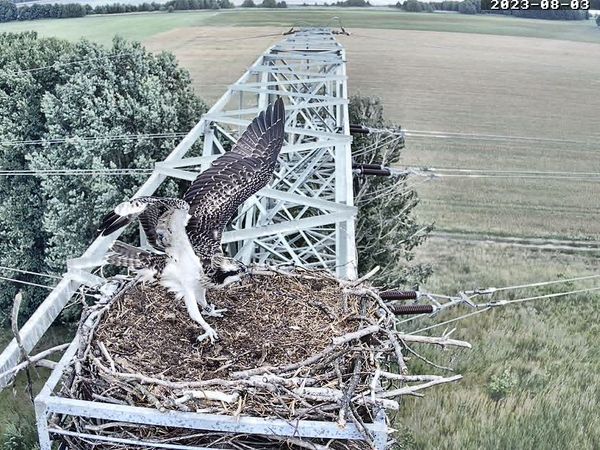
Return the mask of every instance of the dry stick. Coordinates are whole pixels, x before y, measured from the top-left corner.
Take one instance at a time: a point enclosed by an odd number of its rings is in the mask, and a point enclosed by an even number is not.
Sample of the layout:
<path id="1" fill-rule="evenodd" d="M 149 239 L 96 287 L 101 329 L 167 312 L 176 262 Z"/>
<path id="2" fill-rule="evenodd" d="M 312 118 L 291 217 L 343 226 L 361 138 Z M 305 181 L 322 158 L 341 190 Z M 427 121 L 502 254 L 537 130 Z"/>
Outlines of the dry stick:
<path id="1" fill-rule="evenodd" d="M 397 361 L 400 371 L 404 374 L 408 373 L 408 368 L 404 359 L 401 348 L 400 343 L 394 333 L 390 330 L 386 329 L 386 332 L 394 349 Z"/>
<path id="2" fill-rule="evenodd" d="M 411 335 L 400 333 L 395 333 L 397 338 L 405 342 L 419 343 L 432 344 L 436 344 L 442 346 L 447 346 L 445 345 L 461 347 L 472 349 L 471 343 L 464 341 L 456 340 L 445 337 L 439 337 L 421 336 Z"/>
<path id="3" fill-rule="evenodd" d="M 401 375 L 384 371 L 380 371 L 379 375 L 385 378 L 397 380 L 405 382 L 427 381 L 431 381 L 443 379 L 445 378 L 443 376 L 435 375 Z"/>
<path id="4" fill-rule="evenodd" d="M 22 300 L 22 294 L 20 290 L 16 295 L 14 299 L 11 317 L 11 324 L 12 332 L 19 348 L 22 356 L 27 362 L 25 369 L 27 380 L 28 385 L 27 386 L 31 401 L 34 403 L 33 386 L 31 375 L 29 368 L 32 363 L 30 358 L 22 343 L 19 331 L 18 324 L 18 316 L 20 307 Z"/>
<path id="5" fill-rule="evenodd" d="M 380 266 L 376 266 L 370 271 L 362 277 L 358 278 L 357 280 L 351 281 L 340 280 L 340 285 L 342 286 L 353 287 L 363 283 L 367 280 L 372 277 L 379 272 L 381 268 Z"/>
<path id="6" fill-rule="evenodd" d="M 116 373 L 116 368 L 115 363 L 113 359 L 107 349 L 104 343 L 100 341 L 97 341 L 97 344 L 105 358 L 107 359 L 110 365 L 111 370 Z"/>
<path id="7" fill-rule="evenodd" d="M 438 379 L 439 380 L 433 380 L 423 384 L 414 386 L 408 386 L 401 388 L 382 393 L 378 398 L 387 398 L 399 396 L 404 395 L 411 395 L 415 392 L 435 385 L 457 381 L 462 379 L 462 375 L 456 375 L 451 377 Z"/>
<path id="8" fill-rule="evenodd" d="M 374 449 L 373 440 L 373 436 L 364 423 L 364 422 L 351 404 L 349 408 L 349 413 L 350 417 L 356 426 L 362 433 L 369 445 Z"/>
<path id="9" fill-rule="evenodd" d="M 236 380 L 212 379 L 203 381 L 189 382 L 172 382 L 157 378 L 147 376 L 137 373 L 131 373 L 113 372 L 102 363 L 98 358 L 92 356 L 92 361 L 98 368 L 109 376 L 126 380 L 134 380 L 146 384 L 154 384 L 173 389 L 184 389 L 199 388 L 217 385 L 217 386 L 230 387 L 236 389 L 242 389 L 248 387 L 260 388 L 270 390 L 277 389 L 277 385 L 271 383 L 267 383 L 255 380 Z"/>
<path id="10" fill-rule="evenodd" d="M 139 428 L 140 424 L 135 424 L 124 422 L 109 422 L 104 424 L 96 425 L 90 425 L 88 424 L 84 425 L 84 429 L 91 431 L 103 431 L 106 429 L 111 428 L 122 427 Z"/>
<path id="11" fill-rule="evenodd" d="M 298 438 L 286 437 L 281 437 L 273 435 L 269 435 L 269 439 L 273 439 L 276 440 L 309 450 L 330 450 L 329 446 L 324 446 L 314 443 L 302 440 Z"/>
<path id="12" fill-rule="evenodd" d="M 377 333 L 381 328 L 377 325 L 373 325 L 361 329 L 355 332 L 348 333 L 342 336 L 332 338 L 332 342 L 334 346 L 342 345 L 355 339 L 359 339 L 370 334 Z"/>
<path id="13" fill-rule="evenodd" d="M 445 370 L 447 371 L 454 372 L 454 369 L 453 369 L 449 367 L 439 365 L 431 361 L 418 353 L 410 347 L 403 343 L 405 348 L 411 353 L 426 363 L 432 366 L 441 370 Z"/>
<path id="14" fill-rule="evenodd" d="M 35 362 L 35 367 L 45 368 L 51 370 L 53 370 L 57 365 L 57 363 L 51 360 L 44 359 L 38 360 L 40 361 Z"/>
<path id="15" fill-rule="evenodd" d="M 360 356 L 357 356 L 354 365 L 353 373 L 348 385 L 347 389 L 344 391 L 342 399 L 342 405 L 339 411 L 338 416 L 338 424 L 343 427 L 346 423 L 346 416 L 352 397 L 357 386 L 360 380 L 360 372 L 362 368 L 362 360 Z"/>
<path id="16" fill-rule="evenodd" d="M 354 339 L 358 339 L 367 335 L 377 333 L 381 329 L 376 324 L 357 331 L 338 337 L 332 339 L 333 343 L 317 354 L 302 361 L 284 366 L 266 366 L 242 371 L 234 372 L 230 375 L 230 378 L 235 379 L 240 379 L 262 374 L 268 372 L 283 373 L 295 370 L 302 367 L 315 363 L 327 355 L 335 350 L 340 346 Z"/>
<path id="17" fill-rule="evenodd" d="M 212 401 L 218 401 L 226 403 L 237 403 L 239 396 L 237 392 L 233 394 L 226 394 L 222 392 L 218 391 L 208 390 L 197 390 L 193 391 L 184 391 L 183 396 L 173 401 L 175 404 L 179 404 L 184 403 L 192 399 L 198 399 Z"/>
<path id="18" fill-rule="evenodd" d="M 0 379 L 12 374 L 15 374 L 24 369 L 28 367 L 31 363 L 38 365 L 48 356 L 53 353 L 59 351 L 65 350 L 70 344 L 66 343 L 55 347 L 48 349 L 28 358 L 28 360 L 23 362 L 4 372 L 0 374 Z"/>

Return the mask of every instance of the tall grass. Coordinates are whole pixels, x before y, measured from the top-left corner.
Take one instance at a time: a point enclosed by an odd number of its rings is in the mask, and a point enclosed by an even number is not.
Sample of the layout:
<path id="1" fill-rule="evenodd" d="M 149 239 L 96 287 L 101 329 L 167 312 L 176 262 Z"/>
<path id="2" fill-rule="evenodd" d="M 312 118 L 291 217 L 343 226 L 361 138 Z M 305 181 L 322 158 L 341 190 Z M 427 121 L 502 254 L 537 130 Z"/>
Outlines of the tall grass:
<path id="1" fill-rule="evenodd" d="M 425 355 L 443 364 L 448 363 L 465 376 L 461 382 L 429 391 L 424 399 L 406 398 L 396 424 L 401 431 L 399 448 L 440 449 L 554 449 L 565 448 L 592 449 L 600 447 L 600 329 L 597 312 L 600 296 L 593 294 L 580 294 L 569 298 L 544 300 L 497 309 L 458 323 L 454 336 L 471 342 L 474 348 L 469 351 L 448 351 L 441 358 L 438 352 L 422 349 Z M 597 261 L 580 257 L 478 245 L 465 246 L 447 262 L 431 281 L 435 288 L 452 290 L 485 285 L 497 286 L 554 279 L 559 275 L 569 277 L 598 271 Z M 431 243 L 420 258 L 439 258 L 458 249 L 452 244 Z M 573 290 L 573 284 L 520 291 L 520 296 Z M 498 297 L 515 298 L 517 294 Z M 578 283 L 578 287 L 593 284 Z M 413 367 L 423 368 L 413 362 Z"/>

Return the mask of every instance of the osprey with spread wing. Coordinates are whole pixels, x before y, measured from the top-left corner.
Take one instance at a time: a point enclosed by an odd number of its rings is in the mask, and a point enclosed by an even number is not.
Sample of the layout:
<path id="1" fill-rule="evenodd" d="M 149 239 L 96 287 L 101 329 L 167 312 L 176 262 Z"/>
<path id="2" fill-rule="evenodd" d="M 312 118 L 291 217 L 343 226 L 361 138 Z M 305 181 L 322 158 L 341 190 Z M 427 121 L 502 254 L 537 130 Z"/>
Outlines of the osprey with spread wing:
<path id="1" fill-rule="evenodd" d="M 212 341 L 217 338 L 216 332 L 204 319 L 198 308 L 199 304 L 207 315 L 219 315 L 219 311 L 208 305 L 206 298 L 206 287 L 222 287 L 236 281 L 246 269 L 241 262 L 223 255 L 221 245 L 223 229 L 242 203 L 259 190 L 267 185 L 271 179 L 284 138 L 285 111 L 283 101 L 279 98 L 256 118 L 252 122 L 231 150 L 214 160 L 210 168 L 198 175 L 182 199 L 170 198 L 140 197 L 120 204 L 104 218 L 100 230 L 102 235 L 108 235 L 122 228 L 138 217 L 149 243 L 157 252 L 146 251 L 118 241 L 114 243 L 107 258 L 110 263 L 131 268 L 137 271 L 142 281 L 157 280 L 177 297 L 184 299 L 190 317 L 201 325 L 206 332 L 197 339 L 202 340 L 208 337 Z"/>

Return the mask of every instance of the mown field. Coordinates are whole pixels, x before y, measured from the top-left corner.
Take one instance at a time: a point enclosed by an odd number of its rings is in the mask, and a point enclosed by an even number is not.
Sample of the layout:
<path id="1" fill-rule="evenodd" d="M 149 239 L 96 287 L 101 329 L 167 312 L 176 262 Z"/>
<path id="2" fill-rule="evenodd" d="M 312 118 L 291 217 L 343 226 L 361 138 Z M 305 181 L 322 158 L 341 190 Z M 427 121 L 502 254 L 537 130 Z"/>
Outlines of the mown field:
<path id="1" fill-rule="evenodd" d="M 405 14 L 394 11 L 312 10 L 199 12 L 164 14 L 139 14 L 3 24 L 0 31 L 35 29 L 43 34 L 73 39 L 84 37 L 105 44 L 117 33 L 143 42 L 151 51 L 170 50 L 190 72 L 198 95 L 212 104 L 263 50 L 281 38 L 276 35 L 295 23 L 326 24 L 334 15 L 340 17 L 353 36 L 339 38 L 347 49 L 350 92 L 382 97 L 388 118 L 411 130 L 503 135 L 500 140 L 472 139 L 408 138 L 403 165 L 490 170 L 528 170 L 570 172 L 600 172 L 598 113 L 600 109 L 600 30 L 591 23 L 537 21 L 496 17 L 471 17 L 456 15 Z M 508 448 L 515 449 L 596 448 L 600 445 L 598 410 L 600 404 L 599 355 L 597 312 L 599 295 L 583 295 L 567 300 L 556 299 L 489 312 L 460 323 L 454 336 L 474 343 L 471 352 L 426 353 L 441 364 L 450 364 L 466 377 L 461 383 L 429 391 L 424 399 L 407 399 L 395 426 L 402 432 L 401 448 Z M 423 221 L 434 222 L 438 231 L 477 235 L 598 241 L 600 182 L 552 179 L 540 180 L 451 178 L 423 182 L 416 186 L 423 201 L 418 212 Z M 416 261 L 432 264 L 435 273 L 424 288 L 444 294 L 482 286 L 504 286 L 600 272 L 598 253 L 568 253 L 433 239 L 418 250 Z M 541 140 L 523 140 L 516 137 L 537 137 Z"/>
<path id="2" fill-rule="evenodd" d="M 455 14 L 437 14 L 405 13 L 395 9 L 376 8 L 371 9 L 333 8 L 290 8 L 286 10 L 245 10 L 241 9 L 217 11 L 187 11 L 171 13 L 133 13 L 129 14 L 100 16 L 63 20 L 47 20 L 39 21 L 34 24 L 27 22 L 0 24 L 0 30 L 15 31 L 34 29 L 45 35 L 49 35 L 70 39 L 86 38 L 107 43 L 115 33 L 131 39 L 141 40 L 161 32 L 189 26 L 193 27 L 208 25 L 230 27 L 289 27 L 295 25 L 305 25 L 324 26 L 338 22 L 331 19 L 337 16 L 347 28 L 395 29 L 404 30 L 434 31 L 533 37 L 600 43 L 600 35 L 593 21 L 580 22 L 540 21 L 525 19 L 517 20 L 491 16 L 471 16 Z"/>

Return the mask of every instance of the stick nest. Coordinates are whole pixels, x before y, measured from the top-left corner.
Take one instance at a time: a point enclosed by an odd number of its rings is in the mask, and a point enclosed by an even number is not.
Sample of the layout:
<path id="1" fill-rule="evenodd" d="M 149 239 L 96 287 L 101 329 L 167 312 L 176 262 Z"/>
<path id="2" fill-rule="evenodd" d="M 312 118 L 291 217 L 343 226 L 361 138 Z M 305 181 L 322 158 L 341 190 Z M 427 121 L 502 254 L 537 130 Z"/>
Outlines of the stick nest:
<path id="1" fill-rule="evenodd" d="M 191 320 L 182 302 L 175 299 L 160 286 L 134 286 L 114 304 L 98 327 L 92 346 L 102 342 L 111 356 L 128 370 L 133 372 L 174 381 L 196 381 L 217 378 L 228 379 L 230 373 L 268 365 L 277 366 L 301 361 L 321 351 L 330 344 L 332 338 L 356 330 L 358 323 L 351 312 L 344 314 L 338 283 L 331 279 L 313 280 L 277 276 L 253 276 L 237 286 L 208 292 L 208 300 L 219 309 L 226 309 L 221 318 L 206 317 L 207 321 L 218 331 L 219 339 L 215 344 L 205 341 L 198 343 L 196 337 L 203 333 L 201 327 Z M 349 303 L 357 303 L 353 297 Z"/>
<path id="2" fill-rule="evenodd" d="M 398 390 L 407 370 L 402 353 L 406 345 L 396 334 L 394 315 L 374 289 L 362 284 L 339 280 L 324 272 L 300 270 L 286 272 L 270 269 L 256 271 L 236 286 L 207 292 L 208 301 L 218 309 L 226 309 L 222 317 L 205 317 L 220 335 L 216 343 L 196 341 L 203 330 L 189 318 L 182 300 L 177 300 L 157 284 L 142 286 L 131 282 L 111 285 L 113 289 L 85 313 L 78 333 L 80 345 L 75 362 L 65 374 L 61 395 L 82 400 L 190 412 L 296 420 L 315 420 L 354 424 L 364 437 L 363 441 L 305 439 L 204 432 L 167 427 L 135 426 L 135 438 L 156 442 L 234 449 L 372 449 L 373 437 L 367 426 L 382 408 L 398 410 L 398 396 L 411 393 L 411 386 Z M 132 425 L 64 417 L 55 419 L 55 425 L 67 430 L 114 437 L 132 438 Z M 69 449 L 89 449 L 92 441 L 64 436 Z M 127 447 L 95 442 L 93 449 L 122 449 Z"/>

